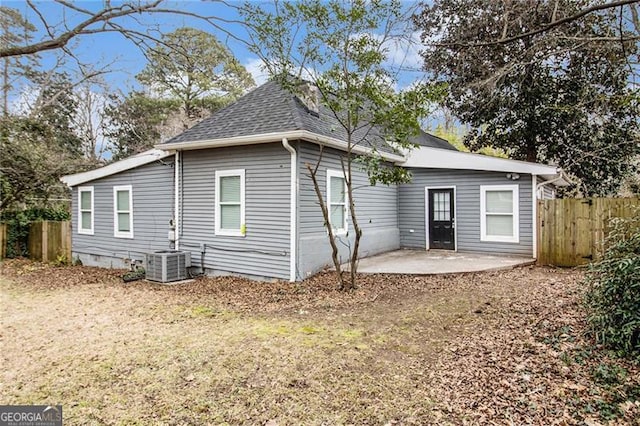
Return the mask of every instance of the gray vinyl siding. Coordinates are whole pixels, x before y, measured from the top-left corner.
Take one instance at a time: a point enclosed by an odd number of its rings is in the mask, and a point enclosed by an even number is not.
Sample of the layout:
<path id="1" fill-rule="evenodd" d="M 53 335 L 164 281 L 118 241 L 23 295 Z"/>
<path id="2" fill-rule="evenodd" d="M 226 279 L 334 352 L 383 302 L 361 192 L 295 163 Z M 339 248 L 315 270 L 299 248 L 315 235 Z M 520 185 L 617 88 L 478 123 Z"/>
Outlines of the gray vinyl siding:
<path id="1" fill-rule="evenodd" d="M 477 171 L 434 169 L 411 169 L 413 177 L 411 184 L 401 185 L 399 189 L 399 199 L 400 243 L 403 248 L 426 249 L 425 213 L 425 187 L 456 187 L 456 208 L 457 250 L 461 251 L 532 256 L 533 235 L 532 224 L 532 182 L 531 175 L 522 175 L 520 179 L 515 181 L 506 178 L 505 173 Z M 511 185 L 516 183 L 519 187 L 519 243 L 492 242 L 481 241 L 480 232 L 480 185 Z"/>
<path id="2" fill-rule="evenodd" d="M 396 185 L 389 186 L 381 184 L 370 186 L 366 174 L 354 163 L 353 182 L 356 211 L 359 224 L 363 232 L 359 252 L 360 258 L 399 248 L 398 209 L 398 189 Z M 299 252 L 297 265 L 299 278 L 304 278 L 327 266 L 332 266 L 331 252 L 323 217 L 309 172 L 306 165 L 316 166 L 319 150 L 317 146 L 309 143 L 302 143 L 298 145 L 299 159 L 299 219 L 298 242 Z M 323 197 L 326 201 L 326 169 L 341 171 L 340 152 L 329 148 L 324 148 L 322 163 L 318 169 L 318 178 Z M 342 262 L 347 262 L 349 254 L 349 246 L 353 245 L 353 232 L 346 236 L 339 236 L 340 257 Z M 348 230 L 353 230 L 351 219 L 348 217 Z"/>
<path id="3" fill-rule="evenodd" d="M 126 266 L 125 258 L 143 262 L 145 253 L 169 248 L 168 234 L 170 221 L 173 217 L 173 200 L 174 194 L 172 158 L 171 157 L 160 162 L 153 163 L 80 185 L 82 187 L 94 187 L 94 235 L 78 234 L 78 187 L 73 187 L 72 228 L 72 249 L 74 257 L 79 257 L 86 264 L 96 266 L 119 267 Z M 114 238 L 114 205 L 113 186 L 131 185 L 133 198 L 133 238 Z"/>
<path id="4" fill-rule="evenodd" d="M 219 274 L 241 274 L 250 276 L 289 279 L 290 231 L 290 153 L 280 144 L 265 144 L 182 152 L 182 176 L 181 231 L 180 248 L 191 252 L 193 266 L 200 266 L 200 248 L 203 243 L 206 249 L 204 264 L 208 273 Z M 242 237 L 215 235 L 215 171 L 245 169 L 245 213 L 246 235 Z"/>

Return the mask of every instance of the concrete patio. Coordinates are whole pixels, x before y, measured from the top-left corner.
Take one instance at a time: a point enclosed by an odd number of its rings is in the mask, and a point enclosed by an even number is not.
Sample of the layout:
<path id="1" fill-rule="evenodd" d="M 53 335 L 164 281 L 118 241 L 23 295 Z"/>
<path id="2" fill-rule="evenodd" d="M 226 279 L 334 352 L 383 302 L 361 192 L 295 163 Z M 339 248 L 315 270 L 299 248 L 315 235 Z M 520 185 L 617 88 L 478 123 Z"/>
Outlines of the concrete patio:
<path id="1" fill-rule="evenodd" d="M 505 269 L 534 263 L 536 259 L 501 255 L 493 255 L 477 253 L 464 253 L 442 250 L 398 250 L 361 259 L 359 263 L 358 272 L 363 273 L 390 273 L 423 275 L 471 272 Z"/>

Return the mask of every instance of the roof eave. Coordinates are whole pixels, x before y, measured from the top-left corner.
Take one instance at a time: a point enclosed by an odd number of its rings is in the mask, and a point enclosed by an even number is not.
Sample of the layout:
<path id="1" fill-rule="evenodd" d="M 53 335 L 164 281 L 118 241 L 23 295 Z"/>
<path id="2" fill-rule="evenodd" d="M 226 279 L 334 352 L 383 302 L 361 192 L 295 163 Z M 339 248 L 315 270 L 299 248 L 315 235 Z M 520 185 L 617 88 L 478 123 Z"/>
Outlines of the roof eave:
<path id="1" fill-rule="evenodd" d="M 536 163 L 493 157 L 480 154 L 463 152 L 429 147 L 420 147 L 411 151 L 407 156 L 407 160 L 397 164 L 404 167 L 417 168 L 457 169 L 529 174 L 551 177 L 555 178 L 560 175 L 562 171 L 558 167 Z"/>
<path id="2" fill-rule="evenodd" d="M 156 148 L 173 151 L 183 151 L 246 145 L 279 142 L 283 139 L 294 140 L 303 140 L 321 145 L 338 149 L 344 151 L 347 149 L 347 143 L 338 139 L 303 130 L 294 130 L 292 131 L 278 132 L 225 138 L 167 143 L 156 145 Z M 400 162 L 405 160 L 404 156 L 379 151 L 375 152 L 388 161 L 395 162 Z M 353 153 L 367 155 L 374 152 L 372 148 L 355 145 L 351 148 Z"/>
<path id="3" fill-rule="evenodd" d="M 121 172 L 135 168 L 161 160 L 173 154 L 160 149 L 152 149 L 93 170 L 75 174 L 62 176 L 60 180 L 68 186 L 73 187 L 88 182 L 113 175 Z"/>

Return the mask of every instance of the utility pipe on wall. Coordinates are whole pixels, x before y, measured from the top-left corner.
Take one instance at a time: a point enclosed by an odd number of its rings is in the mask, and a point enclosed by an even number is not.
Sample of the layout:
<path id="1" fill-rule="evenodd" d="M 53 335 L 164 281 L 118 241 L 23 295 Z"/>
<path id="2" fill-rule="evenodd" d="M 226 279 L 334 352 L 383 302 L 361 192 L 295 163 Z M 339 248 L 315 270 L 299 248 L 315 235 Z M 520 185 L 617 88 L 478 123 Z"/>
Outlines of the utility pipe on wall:
<path id="1" fill-rule="evenodd" d="M 175 250 L 179 250 L 180 230 L 180 210 L 179 212 L 180 204 L 180 171 L 180 151 L 176 151 L 175 155 L 174 166 L 174 217 L 174 225 L 175 229 L 174 234 L 174 246 Z"/>
<path id="2" fill-rule="evenodd" d="M 291 156 L 290 171 L 291 175 L 290 190 L 290 282 L 296 281 L 297 247 L 297 167 L 297 152 L 288 142 L 287 138 L 282 138 L 282 144 L 285 149 L 290 152 Z"/>

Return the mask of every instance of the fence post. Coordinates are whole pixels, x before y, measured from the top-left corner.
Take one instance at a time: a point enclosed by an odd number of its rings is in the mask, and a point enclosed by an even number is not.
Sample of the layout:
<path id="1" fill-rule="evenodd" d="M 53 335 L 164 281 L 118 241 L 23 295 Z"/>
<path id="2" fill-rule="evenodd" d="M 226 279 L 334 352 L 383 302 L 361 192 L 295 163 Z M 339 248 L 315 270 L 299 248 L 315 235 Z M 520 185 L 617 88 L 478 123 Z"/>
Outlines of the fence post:
<path id="1" fill-rule="evenodd" d="M 47 221 L 43 221 L 42 224 L 42 262 L 45 263 L 49 261 L 48 250 L 49 241 L 48 240 L 49 234 L 48 230 L 49 226 L 49 222 Z"/>
<path id="2" fill-rule="evenodd" d="M 7 225 L 1 222 L 0 227 L 0 259 L 4 259 L 6 256 L 7 233 Z"/>
<path id="3" fill-rule="evenodd" d="M 71 225 L 71 221 L 67 221 L 62 223 L 62 233 L 63 253 L 68 263 L 72 264 L 73 261 L 72 256 L 72 244 Z"/>

